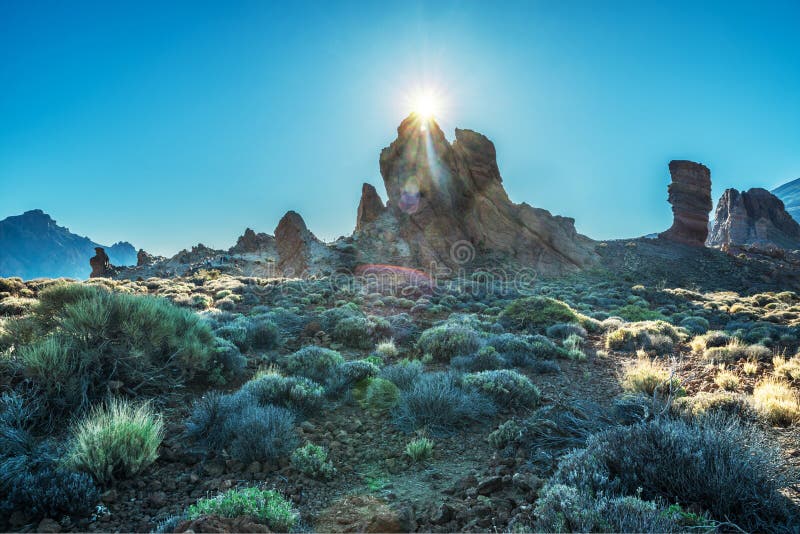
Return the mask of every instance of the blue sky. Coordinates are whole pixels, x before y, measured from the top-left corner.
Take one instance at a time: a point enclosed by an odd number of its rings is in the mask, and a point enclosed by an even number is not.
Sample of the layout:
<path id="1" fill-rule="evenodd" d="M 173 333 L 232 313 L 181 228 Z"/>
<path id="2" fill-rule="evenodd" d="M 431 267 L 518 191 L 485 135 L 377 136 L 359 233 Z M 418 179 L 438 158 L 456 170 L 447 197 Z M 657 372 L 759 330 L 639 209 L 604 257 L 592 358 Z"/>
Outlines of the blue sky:
<path id="1" fill-rule="evenodd" d="M 481 2 L 150 2 L 28 2 L 0 1 L 0 218 L 39 207 L 73 231 L 107 243 L 123 239 L 162 255 L 198 243 L 228 248 L 247 226 L 271 233 L 285 210 L 299 210 L 314 233 L 328 240 L 352 231 L 362 181 L 372 182 L 386 199 L 378 167 L 379 151 L 394 139 L 397 125 L 409 111 L 408 95 L 420 87 L 433 87 L 443 98 L 438 120 L 450 139 L 456 126 L 481 131 L 496 143 L 500 169 L 511 198 L 575 218 L 579 231 L 598 239 L 639 235 L 667 228 L 672 220 L 666 192 L 669 159 L 699 160 L 711 168 L 715 199 L 727 188 L 772 187 L 800 176 L 800 6 L 799 2 L 625 2 L 621 1 Z"/>

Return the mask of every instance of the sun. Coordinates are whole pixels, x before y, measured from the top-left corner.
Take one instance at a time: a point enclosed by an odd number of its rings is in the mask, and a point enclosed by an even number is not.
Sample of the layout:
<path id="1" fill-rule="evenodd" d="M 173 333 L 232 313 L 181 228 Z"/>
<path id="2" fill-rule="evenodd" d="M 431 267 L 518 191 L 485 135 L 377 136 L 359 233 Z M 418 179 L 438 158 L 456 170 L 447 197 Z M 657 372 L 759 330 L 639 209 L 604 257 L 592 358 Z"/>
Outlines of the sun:
<path id="1" fill-rule="evenodd" d="M 411 99 L 412 110 L 421 120 L 431 120 L 441 112 L 441 103 L 439 97 L 434 91 L 428 89 L 424 89 L 418 91 Z"/>

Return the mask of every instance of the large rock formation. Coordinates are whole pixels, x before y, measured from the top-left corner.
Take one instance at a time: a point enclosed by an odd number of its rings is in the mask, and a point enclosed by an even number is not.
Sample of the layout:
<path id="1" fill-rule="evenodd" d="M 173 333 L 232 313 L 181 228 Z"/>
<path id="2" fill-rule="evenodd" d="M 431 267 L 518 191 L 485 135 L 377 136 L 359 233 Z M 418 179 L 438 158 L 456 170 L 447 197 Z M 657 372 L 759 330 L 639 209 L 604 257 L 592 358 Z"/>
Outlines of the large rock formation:
<path id="1" fill-rule="evenodd" d="M 356 232 L 362 230 L 368 225 L 380 217 L 386 210 L 382 201 L 374 186 L 365 182 L 362 186 L 362 192 L 357 212 Z"/>
<path id="2" fill-rule="evenodd" d="M 800 249 L 800 224 L 789 215 L 780 199 L 765 189 L 754 188 L 742 193 L 734 189 L 727 189 L 720 199 L 716 210 L 714 223 L 707 241 L 708 246 L 741 245 L 753 245 L 766 248 L 773 247 L 792 249 Z"/>
<path id="3" fill-rule="evenodd" d="M 263 233 L 257 233 L 248 227 L 242 236 L 239 237 L 236 244 L 230 250 L 231 253 L 252 253 L 273 251 L 275 246 L 275 238 L 269 234 Z"/>
<path id="4" fill-rule="evenodd" d="M 379 239 L 373 240 L 376 246 L 386 246 L 388 239 L 396 240 L 394 262 L 401 256 L 405 264 L 428 270 L 437 266 L 460 267 L 470 263 L 474 266 L 502 258 L 536 269 L 540 274 L 557 274 L 589 266 L 597 260 L 591 240 L 576 233 L 573 219 L 551 215 L 548 211 L 510 201 L 503 187 L 493 143 L 481 134 L 468 130 L 455 129 L 455 143 L 450 144 L 435 121 L 424 121 L 412 114 L 400 124 L 396 140 L 380 154 L 380 169 L 388 194 L 387 210 L 392 220 L 380 215 L 372 222 L 360 226 L 361 233 L 369 235 L 372 225 L 380 225 Z M 358 247 L 368 253 L 371 244 L 362 239 Z"/>
<path id="5" fill-rule="evenodd" d="M 660 234 L 662 238 L 695 246 L 704 246 L 708 234 L 709 214 L 713 206 L 711 196 L 711 181 L 709 168 L 701 164 L 684 160 L 674 160 L 668 163 L 672 181 L 668 188 L 669 196 L 668 200 L 672 206 L 673 216 L 673 223 L 670 229 Z"/>
<path id="6" fill-rule="evenodd" d="M 306 272 L 316 256 L 315 252 L 324 247 L 316 237 L 308 229 L 302 217 L 296 211 L 289 211 L 281 219 L 275 230 L 275 243 L 279 259 L 278 264 L 279 274 L 286 276 L 298 276 Z"/>
<path id="7" fill-rule="evenodd" d="M 95 256 L 91 257 L 89 261 L 92 270 L 90 274 L 90 278 L 101 277 L 112 277 L 116 272 L 115 268 L 110 263 L 110 259 L 102 247 L 95 247 Z"/>
<path id="8" fill-rule="evenodd" d="M 155 261 L 155 257 L 147 252 L 143 249 L 139 249 L 137 253 L 137 267 L 146 266 L 151 264 Z"/>

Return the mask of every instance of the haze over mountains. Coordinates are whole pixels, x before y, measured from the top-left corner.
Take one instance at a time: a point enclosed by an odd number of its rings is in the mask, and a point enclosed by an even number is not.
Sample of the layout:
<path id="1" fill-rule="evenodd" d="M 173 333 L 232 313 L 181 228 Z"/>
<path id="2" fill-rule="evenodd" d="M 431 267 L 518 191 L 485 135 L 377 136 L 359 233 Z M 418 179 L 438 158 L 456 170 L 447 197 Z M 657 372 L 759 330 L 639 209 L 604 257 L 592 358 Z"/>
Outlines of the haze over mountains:
<path id="1" fill-rule="evenodd" d="M 797 221 L 800 222 L 800 178 L 799 178 L 781 185 L 771 192 L 784 202 L 786 211 Z"/>
<path id="2" fill-rule="evenodd" d="M 136 265 L 136 250 L 129 242 L 119 242 L 110 246 L 99 244 L 86 237 L 71 233 L 68 228 L 60 226 L 47 214 L 38 209 L 28 211 L 20 215 L 7 217 L 0 222 L 0 276 L 7 277 L 16 276 L 26 279 L 42 277 L 67 277 L 81 279 L 88 278 L 91 269 L 88 261 L 94 254 L 95 247 L 103 247 L 114 265 Z"/>

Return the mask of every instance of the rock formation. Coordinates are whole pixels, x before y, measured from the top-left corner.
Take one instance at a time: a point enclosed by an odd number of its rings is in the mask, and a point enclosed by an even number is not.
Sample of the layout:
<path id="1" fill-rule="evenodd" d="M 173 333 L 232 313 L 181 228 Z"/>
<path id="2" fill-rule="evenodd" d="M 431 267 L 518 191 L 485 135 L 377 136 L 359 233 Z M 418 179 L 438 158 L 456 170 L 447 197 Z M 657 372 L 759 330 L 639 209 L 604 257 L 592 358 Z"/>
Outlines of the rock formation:
<path id="1" fill-rule="evenodd" d="M 111 277 L 115 272 L 114 267 L 110 264 L 110 260 L 104 249 L 101 247 L 95 247 L 95 256 L 91 257 L 89 261 L 92 269 L 90 274 L 90 278 L 101 277 Z"/>
<path id="2" fill-rule="evenodd" d="M 754 188 L 742 193 L 734 189 L 727 189 L 719 200 L 715 214 L 715 220 L 707 241 L 708 246 L 743 245 L 753 245 L 766 248 L 774 247 L 788 249 L 800 249 L 800 224 L 789 215 L 780 199 L 765 189 Z"/>
<path id="3" fill-rule="evenodd" d="M 709 214 L 713 206 L 711 196 L 711 181 L 709 168 L 701 164 L 684 160 L 674 160 L 668 163 L 672 181 L 668 188 L 669 194 L 668 200 L 672 206 L 673 216 L 673 223 L 670 229 L 660 234 L 662 238 L 694 246 L 704 246 L 708 234 Z"/>
<path id="4" fill-rule="evenodd" d="M 144 266 L 152 264 L 155 260 L 154 256 L 148 253 L 143 249 L 139 249 L 137 256 L 137 266 Z"/>
<path id="5" fill-rule="evenodd" d="M 358 208 L 357 214 L 356 231 L 364 229 L 366 225 L 378 219 L 386 210 L 384 205 L 374 186 L 365 182 L 362 186 L 362 192 Z"/>
<path id="6" fill-rule="evenodd" d="M 423 121 L 413 114 L 400 123 L 396 140 L 380 154 L 380 169 L 388 194 L 387 210 L 396 223 L 383 222 L 390 232 L 397 232 L 398 252 L 405 256 L 405 263 L 425 270 L 437 264 L 455 268 L 470 263 L 502 257 L 536 270 L 541 274 L 557 274 L 589 266 L 597 260 L 591 240 L 576 233 L 573 219 L 552 215 L 545 210 L 511 202 L 502 184 L 493 143 L 483 135 L 469 130 L 455 129 L 455 143 L 450 144 L 435 121 Z M 361 241 L 359 248 L 369 249 L 369 245 Z M 361 224 L 361 230 L 365 230 L 373 223 Z"/>
<path id="7" fill-rule="evenodd" d="M 772 191 L 773 194 L 783 201 L 786 211 L 792 216 L 794 220 L 800 223 L 800 178 L 798 178 L 782 185 Z"/>
<path id="8" fill-rule="evenodd" d="M 236 245 L 230 248 L 230 252 L 235 254 L 263 252 L 274 250 L 275 242 L 275 238 L 269 234 L 263 233 L 257 233 L 248 227 L 242 236 L 238 238 Z"/>
<path id="9" fill-rule="evenodd" d="M 278 263 L 278 272 L 286 276 L 298 276 L 306 272 L 315 256 L 315 248 L 325 248 L 322 244 L 308 229 L 302 217 L 294 211 L 289 211 L 281 219 L 275 230 L 275 244 L 279 258 Z"/>

